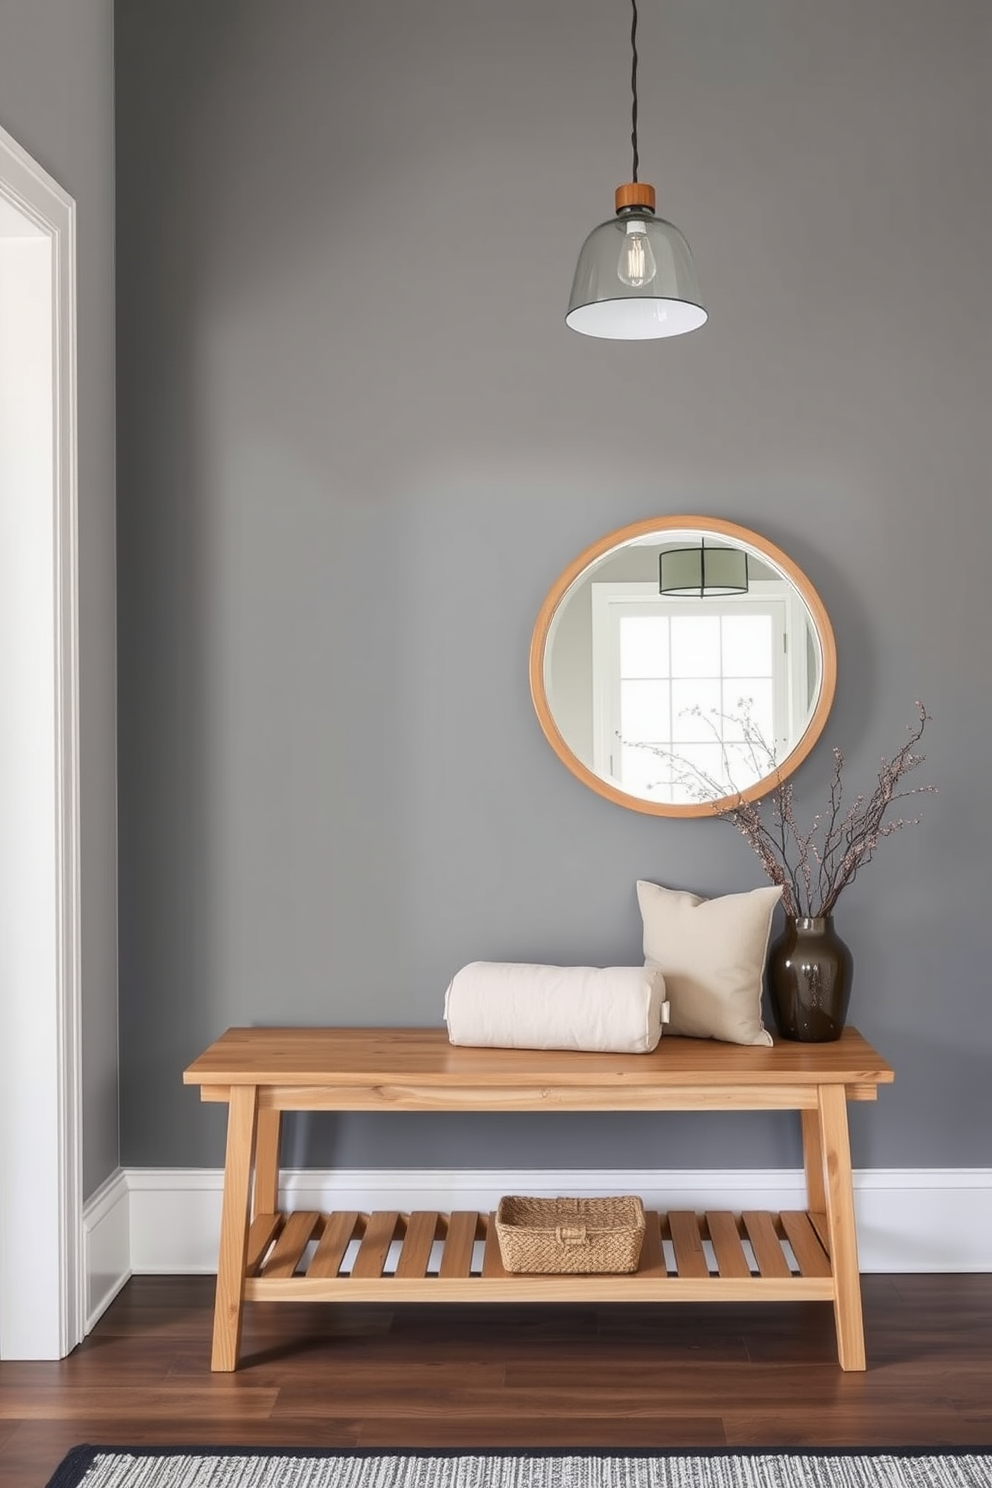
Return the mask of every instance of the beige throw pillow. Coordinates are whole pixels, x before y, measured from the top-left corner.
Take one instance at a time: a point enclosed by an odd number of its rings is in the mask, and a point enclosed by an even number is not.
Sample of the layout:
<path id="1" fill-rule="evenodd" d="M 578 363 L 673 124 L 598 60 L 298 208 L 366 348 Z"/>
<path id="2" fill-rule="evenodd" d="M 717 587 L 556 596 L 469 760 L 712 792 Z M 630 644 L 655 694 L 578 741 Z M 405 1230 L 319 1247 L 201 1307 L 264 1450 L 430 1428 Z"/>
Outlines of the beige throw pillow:
<path id="1" fill-rule="evenodd" d="M 761 1019 L 762 982 L 773 913 L 782 891 L 778 885 L 709 900 L 640 880 L 636 887 L 644 927 L 643 946 L 647 966 L 658 966 L 664 975 L 670 1006 L 670 1033 L 690 1037 L 707 1037 L 745 1045 L 769 1045 L 773 1042 Z"/>

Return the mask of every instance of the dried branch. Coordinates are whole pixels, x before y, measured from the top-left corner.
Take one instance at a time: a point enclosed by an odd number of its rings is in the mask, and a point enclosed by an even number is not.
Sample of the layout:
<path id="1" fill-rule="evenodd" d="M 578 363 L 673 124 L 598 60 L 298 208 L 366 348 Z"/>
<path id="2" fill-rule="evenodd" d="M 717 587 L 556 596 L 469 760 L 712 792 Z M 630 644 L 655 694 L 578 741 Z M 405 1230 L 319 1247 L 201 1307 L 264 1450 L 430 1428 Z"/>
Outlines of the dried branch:
<path id="1" fill-rule="evenodd" d="M 877 784 L 869 797 L 859 794 L 845 810 L 843 795 L 844 755 L 835 747 L 826 810 L 814 816 L 808 830 L 802 831 L 795 814 L 792 783 L 781 778 L 775 754 L 751 716 L 749 699 L 738 700 L 739 714 L 706 716 L 699 707 L 685 710 L 707 723 L 720 747 L 725 779 L 717 779 L 707 771 L 660 746 L 625 741 L 661 757 L 673 772 L 674 783 L 701 802 L 716 802 L 715 814 L 735 825 L 758 857 L 769 880 L 782 888 L 782 905 L 786 915 L 817 918 L 831 914 L 842 891 L 874 856 L 880 841 L 903 827 L 919 823 L 919 816 L 888 818 L 895 803 L 916 796 L 935 793 L 937 786 L 928 785 L 899 789 L 902 778 L 926 760 L 915 749 L 931 716 L 918 700 L 916 724 L 908 726 L 908 738 L 891 760 L 881 760 Z M 733 777 L 726 739 L 727 722 L 738 728 L 754 780 L 774 779 L 774 786 L 758 801 L 745 799 L 744 789 L 726 785 Z"/>
<path id="2" fill-rule="evenodd" d="M 771 882 L 783 884 L 783 908 L 787 914 L 819 918 L 831 914 L 841 893 L 876 852 L 879 842 L 905 826 L 919 823 L 918 815 L 885 820 L 896 802 L 916 796 L 935 793 L 936 786 L 927 785 L 898 789 L 903 777 L 926 760 L 914 749 L 931 717 L 919 701 L 916 724 L 909 726 L 909 738 L 891 760 L 882 759 L 876 786 L 867 800 L 862 794 L 843 812 L 843 754 L 836 748 L 826 814 L 815 816 L 808 832 L 801 831 L 794 812 L 792 785 L 778 777 L 772 790 L 757 803 L 738 798 L 731 806 L 718 808 L 717 814 L 737 827 L 757 855 Z M 766 826 L 762 812 L 770 809 L 774 832 Z"/>

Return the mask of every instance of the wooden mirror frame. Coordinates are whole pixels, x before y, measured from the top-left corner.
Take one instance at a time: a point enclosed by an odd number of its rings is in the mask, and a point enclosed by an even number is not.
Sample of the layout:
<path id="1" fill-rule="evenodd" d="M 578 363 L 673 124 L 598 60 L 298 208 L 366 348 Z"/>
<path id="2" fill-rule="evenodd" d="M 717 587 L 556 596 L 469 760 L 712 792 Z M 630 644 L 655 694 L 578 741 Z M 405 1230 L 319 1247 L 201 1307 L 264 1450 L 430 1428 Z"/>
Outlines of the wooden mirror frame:
<path id="1" fill-rule="evenodd" d="M 738 524 L 717 518 L 677 515 L 642 520 L 608 533 L 583 551 L 557 578 L 540 609 L 532 636 L 529 666 L 531 695 L 542 731 L 563 764 L 580 781 L 602 797 L 628 809 L 655 816 L 676 817 L 697 817 L 715 814 L 739 800 L 759 800 L 776 783 L 792 775 L 819 740 L 831 708 L 836 688 L 836 643 L 827 611 L 810 580 L 782 550 L 760 535 Z M 791 582 L 806 606 L 815 629 L 821 653 L 821 676 L 816 706 L 799 741 L 774 772 L 738 793 L 704 802 L 672 803 L 653 801 L 626 793 L 589 769 L 574 753 L 558 728 L 551 711 L 544 680 L 546 647 L 554 618 L 568 590 L 592 563 L 624 544 L 656 534 L 663 538 L 666 532 L 690 530 L 745 545 L 774 566 Z"/>

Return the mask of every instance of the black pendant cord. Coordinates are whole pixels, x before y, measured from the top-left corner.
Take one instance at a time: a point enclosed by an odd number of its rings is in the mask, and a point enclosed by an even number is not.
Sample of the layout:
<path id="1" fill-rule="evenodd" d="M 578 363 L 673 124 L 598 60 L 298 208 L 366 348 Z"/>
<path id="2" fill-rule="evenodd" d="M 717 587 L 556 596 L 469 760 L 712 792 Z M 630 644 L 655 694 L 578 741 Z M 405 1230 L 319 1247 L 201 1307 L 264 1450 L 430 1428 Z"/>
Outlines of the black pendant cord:
<path id="1" fill-rule="evenodd" d="M 637 0 L 632 0 L 631 50 L 632 54 L 631 80 L 632 102 L 632 128 L 631 137 L 633 164 L 632 169 L 632 181 L 636 183 L 638 179 L 639 158 L 637 129 L 638 119 L 637 71 L 638 63 L 638 55 L 636 43 L 636 36 L 638 20 Z"/>

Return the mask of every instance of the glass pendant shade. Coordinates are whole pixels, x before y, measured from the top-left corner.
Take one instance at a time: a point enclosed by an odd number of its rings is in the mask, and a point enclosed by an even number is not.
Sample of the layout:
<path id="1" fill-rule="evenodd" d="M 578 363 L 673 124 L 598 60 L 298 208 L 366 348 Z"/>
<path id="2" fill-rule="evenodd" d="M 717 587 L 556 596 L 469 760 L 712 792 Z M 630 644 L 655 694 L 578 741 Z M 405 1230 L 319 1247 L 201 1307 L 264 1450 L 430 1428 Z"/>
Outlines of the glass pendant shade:
<path id="1" fill-rule="evenodd" d="M 662 551 L 659 557 L 659 594 L 675 597 L 726 596 L 748 592 L 747 553 L 736 548 L 701 547 Z"/>
<path id="2" fill-rule="evenodd" d="M 565 324 L 582 334 L 609 339 L 653 339 L 682 334 L 698 328 L 707 320 L 688 243 L 675 225 L 658 218 L 646 206 L 621 210 L 616 217 L 597 226 L 589 235 L 580 251 Z"/>

